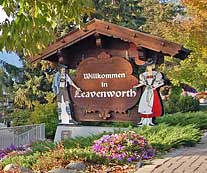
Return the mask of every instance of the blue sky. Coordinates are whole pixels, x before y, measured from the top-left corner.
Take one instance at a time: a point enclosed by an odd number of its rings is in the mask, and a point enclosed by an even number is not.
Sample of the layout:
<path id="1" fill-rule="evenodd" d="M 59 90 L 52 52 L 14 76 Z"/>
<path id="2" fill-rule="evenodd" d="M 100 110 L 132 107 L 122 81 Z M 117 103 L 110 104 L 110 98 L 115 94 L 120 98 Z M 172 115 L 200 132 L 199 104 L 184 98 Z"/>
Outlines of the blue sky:
<path id="1" fill-rule="evenodd" d="M 21 67 L 22 65 L 21 60 L 20 62 L 19 56 L 16 56 L 18 55 L 14 53 L 0 52 L 0 59 L 10 64 L 14 65 L 18 67 Z M 4 11 L 3 12 L 1 5 L 0 8 L 0 22 L 3 22 L 7 17 L 8 19 L 8 17 Z"/>
<path id="2" fill-rule="evenodd" d="M 0 52 L 0 59 L 8 63 L 9 64 L 10 64 L 14 65 L 18 67 L 22 67 L 22 63 L 18 55 L 14 53 Z"/>

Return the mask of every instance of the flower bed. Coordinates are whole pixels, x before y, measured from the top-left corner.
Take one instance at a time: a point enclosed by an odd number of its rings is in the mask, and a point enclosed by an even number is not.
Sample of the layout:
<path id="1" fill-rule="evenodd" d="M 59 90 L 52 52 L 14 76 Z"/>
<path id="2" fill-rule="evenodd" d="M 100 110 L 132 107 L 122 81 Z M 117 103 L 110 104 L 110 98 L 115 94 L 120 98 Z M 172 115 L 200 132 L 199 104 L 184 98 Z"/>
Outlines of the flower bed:
<path id="1" fill-rule="evenodd" d="M 17 155 L 22 155 L 33 151 L 32 150 L 30 147 L 30 145 L 27 145 L 17 146 L 12 145 L 8 147 L 1 150 L 0 151 L 0 160 L 2 160 L 9 157 Z"/>
<path id="2" fill-rule="evenodd" d="M 151 159 L 155 154 L 155 150 L 149 145 L 147 141 L 143 136 L 139 136 L 139 135 L 132 131 L 122 133 L 118 134 L 105 135 L 103 136 L 98 140 L 96 140 L 93 146 L 93 151 L 99 155 L 100 156 L 106 157 L 107 159 L 116 161 L 127 162 L 137 161 L 145 159 Z"/>
<path id="3" fill-rule="evenodd" d="M 8 154 L 0 163 L 0 173 L 4 168 L 5 166 L 11 163 L 26 167 L 35 171 L 36 172 L 47 172 L 55 168 L 64 167 L 72 161 L 75 162 L 82 162 L 87 165 L 85 172 L 135 172 L 137 168 L 137 162 L 142 159 L 151 159 L 155 154 L 155 148 L 157 157 L 162 153 L 166 152 L 173 148 L 177 148 L 183 145 L 191 146 L 200 141 L 201 133 L 198 128 L 193 125 L 181 126 L 171 126 L 161 123 L 160 125 L 153 127 L 147 127 L 135 128 L 128 132 L 116 131 L 115 133 L 95 135 L 87 137 L 79 137 L 72 139 L 65 140 L 63 143 L 58 145 L 50 141 L 39 141 L 31 144 L 32 152 L 27 154 L 11 156 Z M 106 151 L 104 155 L 103 149 Z M 127 157 L 119 157 L 123 155 Z M 148 140 L 149 142 L 151 145 L 148 144 Z"/>

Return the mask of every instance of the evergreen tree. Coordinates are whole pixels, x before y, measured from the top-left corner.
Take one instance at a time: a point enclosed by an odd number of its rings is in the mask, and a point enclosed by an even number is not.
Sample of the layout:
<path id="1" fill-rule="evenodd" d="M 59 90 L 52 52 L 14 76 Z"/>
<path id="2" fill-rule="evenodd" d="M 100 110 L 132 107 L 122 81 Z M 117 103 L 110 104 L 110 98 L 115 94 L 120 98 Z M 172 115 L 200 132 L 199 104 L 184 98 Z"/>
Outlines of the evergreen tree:
<path id="1" fill-rule="evenodd" d="M 41 61 L 40 63 L 32 64 L 32 65 L 25 61 L 24 66 L 24 70 L 23 79 L 21 83 L 15 83 L 14 86 L 14 91 L 15 89 L 14 96 L 14 102 L 17 107 L 22 108 L 33 109 L 36 102 L 41 103 L 47 103 L 48 101 L 52 102 L 51 101 L 54 96 L 52 92 L 51 91 L 51 85 L 53 77 L 52 78 L 53 74 L 48 74 L 46 70 L 50 69 L 49 64 L 49 63 L 45 61 Z"/>
<path id="2" fill-rule="evenodd" d="M 1 60 L 0 61 L 0 112 L 4 112 L 5 113 L 11 111 L 12 107 L 13 97 L 13 87 L 14 81 L 18 78 L 20 69 Z"/>
<path id="3" fill-rule="evenodd" d="M 143 7 L 140 2 L 140 0 L 94 0 L 95 9 L 96 9 L 95 13 L 92 16 L 92 18 L 95 17 L 99 19 L 107 21 L 123 26 L 131 28 L 136 30 L 145 23 L 146 18 L 145 20 L 143 13 Z"/>

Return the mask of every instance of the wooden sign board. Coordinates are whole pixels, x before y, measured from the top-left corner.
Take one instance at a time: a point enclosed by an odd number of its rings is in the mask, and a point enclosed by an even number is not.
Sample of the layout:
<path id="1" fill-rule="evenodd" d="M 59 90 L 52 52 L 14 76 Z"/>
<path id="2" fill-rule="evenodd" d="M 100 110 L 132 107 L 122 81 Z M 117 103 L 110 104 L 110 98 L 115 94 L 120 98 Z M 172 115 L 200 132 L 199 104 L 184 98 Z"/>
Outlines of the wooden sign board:
<path id="1" fill-rule="evenodd" d="M 83 92 L 78 93 L 72 86 L 71 89 L 71 96 L 74 103 L 74 107 L 75 119 L 79 121 L 98 121 L 103 120 L 118 121 L 122 121 L 130 120 L 134 121 L 138 120 L 138 113 L 134 113 L 136 117 L 128 117 L 130 116 L 128 111 L 136 105 L 139 99 L 140 95 L 140 90 L 136 91 L 132 87 L 138 83 L 138 79 L 132 75 L 133 71 L 132 67 L 129 61 L 123 58 L 119 57 L 110 57 L 110 55 L 102 51 L 97 57 L 89 57 L 82 61 L 78 67 L 75 82 L 82 90 Z"/>

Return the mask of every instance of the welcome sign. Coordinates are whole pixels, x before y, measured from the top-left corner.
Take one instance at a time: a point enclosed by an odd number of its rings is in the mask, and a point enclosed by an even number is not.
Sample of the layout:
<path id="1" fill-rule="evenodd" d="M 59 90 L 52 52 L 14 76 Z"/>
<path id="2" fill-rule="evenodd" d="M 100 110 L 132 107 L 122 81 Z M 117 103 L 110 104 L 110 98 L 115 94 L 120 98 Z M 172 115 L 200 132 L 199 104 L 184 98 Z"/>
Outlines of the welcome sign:
<path id="1" fill-rule="evenodd" d="M 111 117 L 112 112 L 121 113 L 126 113 L 126 111 L 136 105 L 138 101 L 140 95 L 139 91 L 135 91 L 132 89 L 134 85 L 138 83 L 138 81 L 136 77 L 132 75 L 133 71 L 132 67 L 128 60 L 120 57 L 110 57 L 110 55 L 104 52 L 103 52 L 97 56 L 99 57 L 90 57 L 82 61 L 78 67 L 75 82 L 82 90 L 84 92 L 77 92 L 71 87 L 71 94 L 73 102 L 80 108 L 85 110 L 86 113 L 98 113 L 101 118 L 106 119 Z"/>
<path id="2" fill-rule="evenodd" d="M 93 91 L 89 92 L 77 93 L 75 94 L 75 98 L 90 98 L 88 97 L 95 98 L 93 97 L 102 98 L 107 98 L 111 97 L 111 98 L 115 97 L 119 98 L 120 97 L 136 97 L 136 92 L 131 89 L 127 91 Z M 105 79 L 117 79 L 126 78 L 127 74 L 123 73 L 117 73 L 113 74 L 105 73 L 107 74 L 93 73 L 84 73 L 83 75 L 83 79 L 86 80 L 96 79 L 101 79 L 106 82 L 101 82 L 100 85 L 103 88 L 108 88 L 108 86 L 111 81 L 109 80 L 107 80 L 107 83 Z M 95 80 L 94 82 L 96 82 Z"/>

